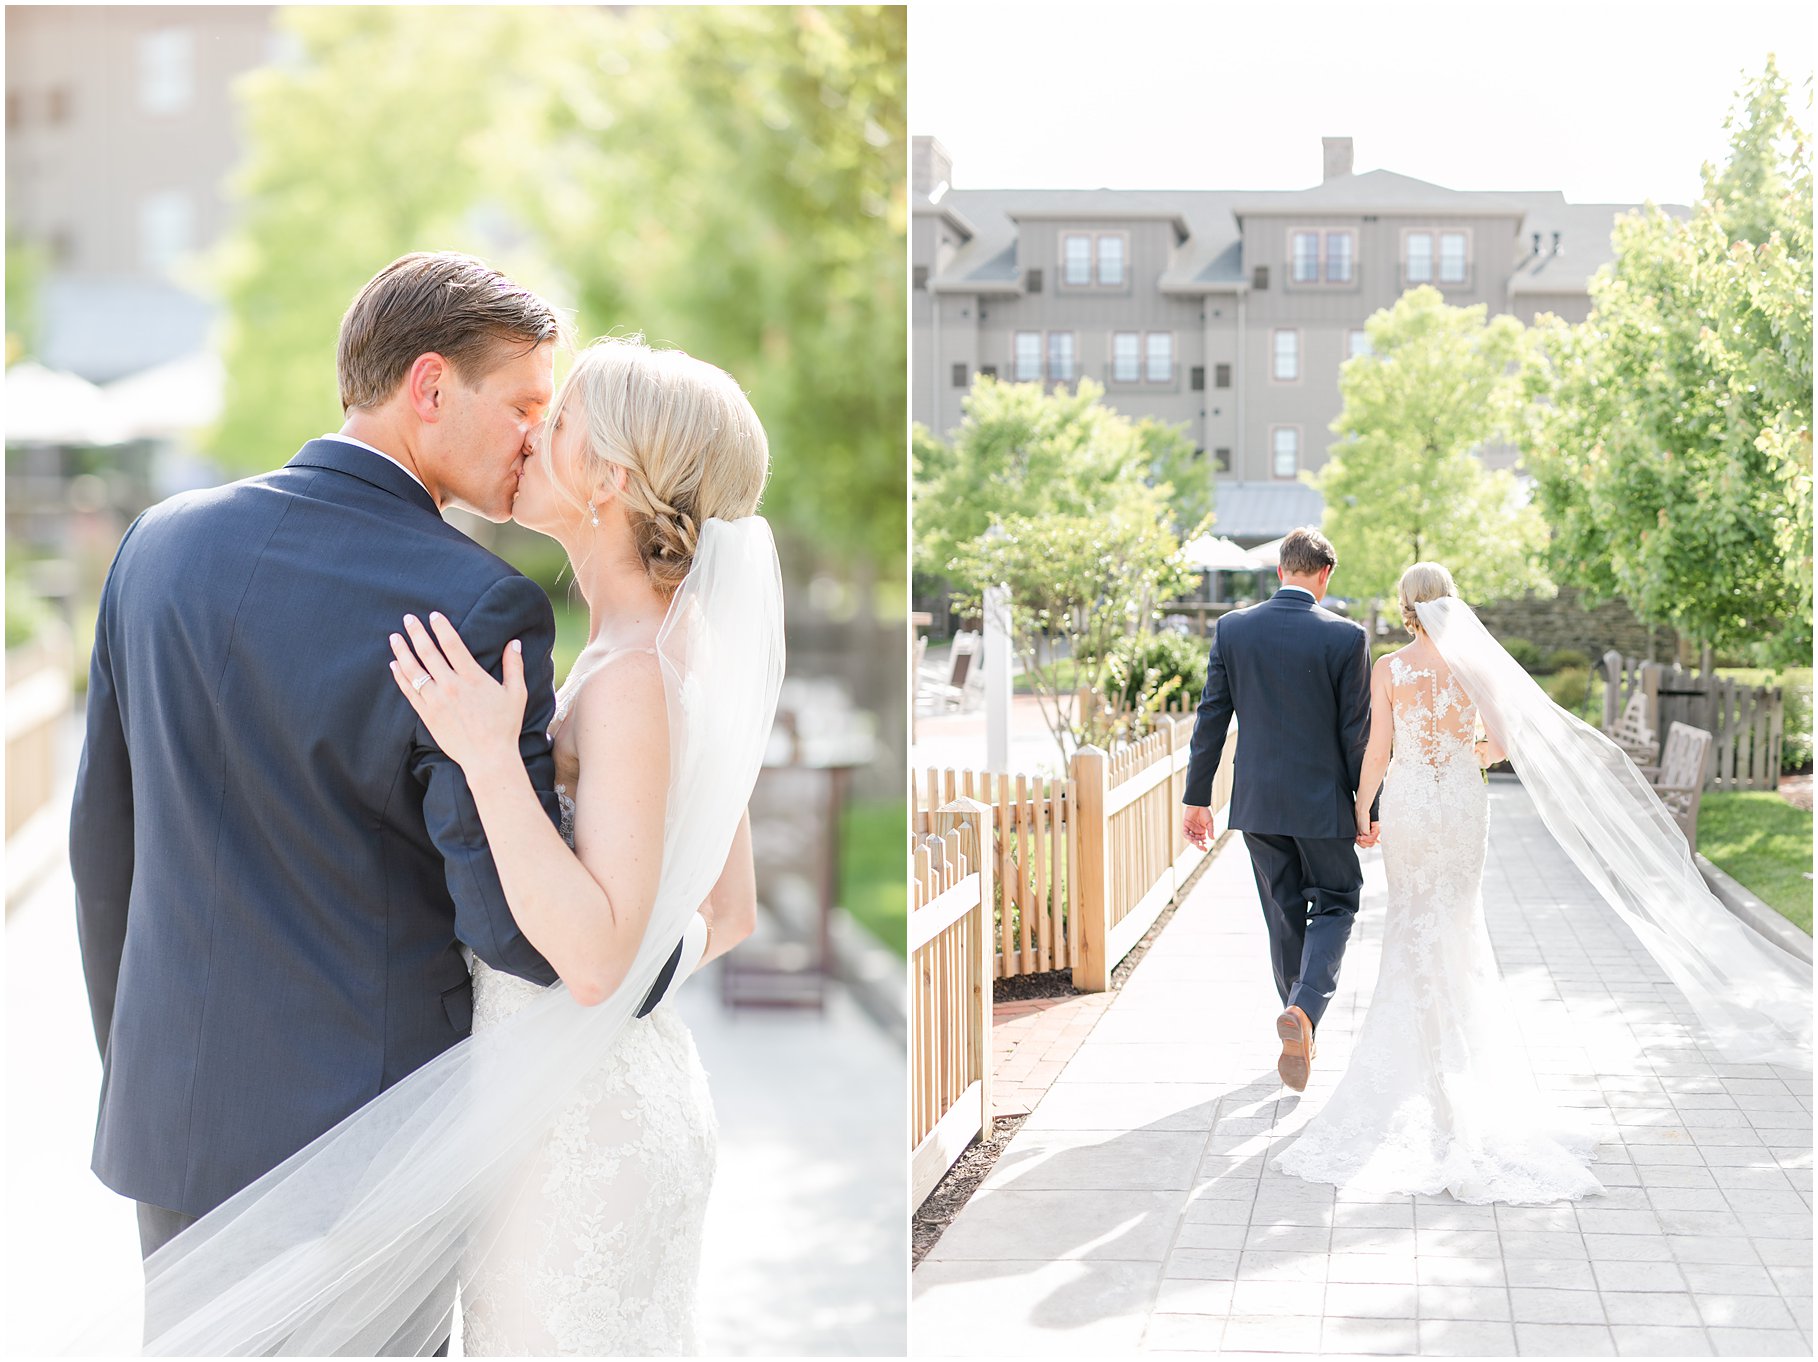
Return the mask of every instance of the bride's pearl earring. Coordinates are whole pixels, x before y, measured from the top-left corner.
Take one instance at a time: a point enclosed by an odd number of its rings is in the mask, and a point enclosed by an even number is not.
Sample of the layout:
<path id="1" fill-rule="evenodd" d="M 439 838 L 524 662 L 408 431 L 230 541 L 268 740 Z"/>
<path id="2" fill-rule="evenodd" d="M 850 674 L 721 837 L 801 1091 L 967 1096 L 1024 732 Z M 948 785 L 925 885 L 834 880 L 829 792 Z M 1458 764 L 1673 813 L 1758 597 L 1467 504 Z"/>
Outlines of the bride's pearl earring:
<path id="1" fill-rule="evenodd" d="M 596 508 L 594 502 L 590 499 L 588 506 L 592 526 L 598 527 L 600 523 Z"/>

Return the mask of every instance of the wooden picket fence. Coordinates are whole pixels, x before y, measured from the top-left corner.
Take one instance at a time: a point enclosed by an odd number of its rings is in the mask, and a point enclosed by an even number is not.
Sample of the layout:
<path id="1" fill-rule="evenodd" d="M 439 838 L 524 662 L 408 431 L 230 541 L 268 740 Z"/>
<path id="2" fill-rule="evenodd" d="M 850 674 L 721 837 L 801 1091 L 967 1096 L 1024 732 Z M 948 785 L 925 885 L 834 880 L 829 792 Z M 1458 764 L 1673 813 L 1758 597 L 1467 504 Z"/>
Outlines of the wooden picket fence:
<path id="1" fill-rule="evenodd" d="M 909 926 L 911 973 L 908 1022 L 914 1204 L 919 1206 L 973 1138 L 991 1139 L 992 908 L 995 899 L 990 809 L 978 800 L 957 799 L 932 814 L 932 832 L 912 835 L 913 895 Z"/>
<path id="2" fill-rule="evenodd" d="M 995 932 L 993 975 L 1000 978 L 1070 967 L 1076 988 L 1102 992 L 1115 965 L 1146 932 L 1205 854 L 1185 842 L 1180 813 L 1193 721 L 1190 716 L 1163 716 L 1157 732 L 1112 754 L 1089 746 L 1072 756 L 1066 779 L 932 768 L 916 778 L 912 804 L 913 832 L 922 837 L 937 832 L 938 811 L 956 799 L 979 800 L 994 834 Z M 1227 807 L 1239 741 L 1234 721 L 1211 799 L 1215 813 Z"/>
<path id="3" fill-rule="evenodd" d="M 6 811 L 5 836 L 10 839 L 47 810 L 57 790 L 58 736 L 71 708 L 69 645 L 61 630 L 48 630 L 38 640 L 8 651 L 6 662 Z M 60 841 L 63 828 L 54 830 Z"/>
<path id="4" fill-rule="evenodd" d="M 1731 679 L 1688 671 L 1675 664 L 1663 664 L 1626 657 L 1613 650 L 1604 655 L 1604 728 L 1609 730 L 1635 690 L 1645 695 L 1648 725 L 1661 740 L 1676 721 L 1709 731 L 1713 736 L 1704 789 L 1709 791 L 1778 789 L 1783 745 L 1784 699 L 1781 687 L 1743 684 Z"/>

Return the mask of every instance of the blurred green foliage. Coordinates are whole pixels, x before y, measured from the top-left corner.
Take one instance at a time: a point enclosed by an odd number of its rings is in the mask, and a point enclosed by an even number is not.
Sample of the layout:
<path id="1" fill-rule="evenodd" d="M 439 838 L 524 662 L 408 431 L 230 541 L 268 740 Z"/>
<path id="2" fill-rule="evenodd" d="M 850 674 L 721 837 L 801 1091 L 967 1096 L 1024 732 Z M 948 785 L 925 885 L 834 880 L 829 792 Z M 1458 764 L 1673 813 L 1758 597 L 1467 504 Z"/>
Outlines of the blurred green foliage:
<path id="1" fill-rule="evenodd" d="M 6 233 L 5 266 L 5 365 L 9 367 L 18 360 L 34 353 L 37 341 L 39 293 L 46 261 L 43 247 L 18 238 L 9 224 Z"/>
<path id="2" fill-rule="evenodd" d="M 728 369 L 748 391 L 769 435 L 774 469 L 763 509 L 802 560 L 837 570 L 858 561 L 900 578 L 906 533 L 903 442 L 906 401 L 906 27 L 900 7 L 512 8 L 297 7 L 277 20 L 297 38 L 297 59 L 249 74 L 240 90 L 250 153 L 234 180 L 239 224 L 216 261 L 227 312 L 227 409 L 210 445 L 221 463 L 242 473 L 276 466 L 303 440 L 341 425 L 333 355 L 340 316 L 362 284 L 395 256 L 421 248 L 471 251 L 573 313 L 578 338 L 639 331 Z"/>

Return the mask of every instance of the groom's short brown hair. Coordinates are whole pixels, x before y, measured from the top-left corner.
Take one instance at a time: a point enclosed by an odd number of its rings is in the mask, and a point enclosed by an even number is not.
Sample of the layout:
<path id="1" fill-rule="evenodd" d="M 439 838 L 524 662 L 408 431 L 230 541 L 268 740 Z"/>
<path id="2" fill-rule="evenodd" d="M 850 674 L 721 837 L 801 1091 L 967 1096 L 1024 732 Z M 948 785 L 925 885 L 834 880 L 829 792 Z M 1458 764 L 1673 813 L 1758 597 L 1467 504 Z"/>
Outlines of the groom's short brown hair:
<path id="1" fill-rule="evenodd" d="M 476 382 L 503 362 L 560 336 L 561 322 L 551 305 L 475 257 L 452 252 L 415 252 L 392 261 L 363 287 L 342 319 L 337 350 L 337 369 L 343 410 L 380 406 L 396 391 L 419 356 L 433 352 L 443 356 L 466 383 Z"/>
<path id="2" fill-rule="evenodd" d="M 1335 550 L 1330 542 L 1318 529 L 1308 526 L 1295 529 L 1281 540 L 1278 563 L 1280 571 L 1285 574 L 1308 575 L 1336 566 L 1337 558 Z"/>

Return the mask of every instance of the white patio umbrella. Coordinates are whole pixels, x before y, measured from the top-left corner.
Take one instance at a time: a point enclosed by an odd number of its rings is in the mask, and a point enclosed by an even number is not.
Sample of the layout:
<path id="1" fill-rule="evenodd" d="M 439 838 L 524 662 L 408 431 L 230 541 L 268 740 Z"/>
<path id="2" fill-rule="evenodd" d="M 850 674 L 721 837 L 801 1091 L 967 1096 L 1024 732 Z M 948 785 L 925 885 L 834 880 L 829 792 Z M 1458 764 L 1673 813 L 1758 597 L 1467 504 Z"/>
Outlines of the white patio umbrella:
<path id="1" fill-rule="evenodd" d="M 207 427 L 219 418 L 223 405 L 225 381 L 224 368 L 217 354 L 196 351 L 112 382 L 104 390 L 119 421 L 133 437 L 179 436 Z"/>
<path id="2" fill-rule="evenodd" d="M 1226 537 L 1217 537 L 1208 534 L 1199 536 L 1182 547 L 1183 560 L 1190 566 L 1209 571 L 1248 571 L 1260 566 L 1251 553 Z"/>
<path id="3" fill-rule="evenodd" d="M 100 445 L 118 443 L 127 436 L 105 391 L 77 375 L 47 368 L 33 361 L 23 361 L 4 371 L 5 444 Z"/>
<path id="4" fill-rule="evenodd" d="M 1284 536 L 1253 547 L 1248 551 L 1254 561 L 1254 565 L 1259 568 L 1268 567 L 1278 567 L 1280 551 Z"/>

